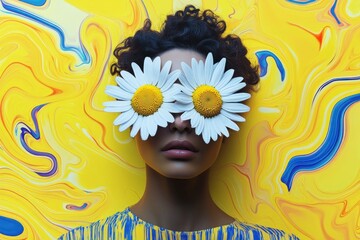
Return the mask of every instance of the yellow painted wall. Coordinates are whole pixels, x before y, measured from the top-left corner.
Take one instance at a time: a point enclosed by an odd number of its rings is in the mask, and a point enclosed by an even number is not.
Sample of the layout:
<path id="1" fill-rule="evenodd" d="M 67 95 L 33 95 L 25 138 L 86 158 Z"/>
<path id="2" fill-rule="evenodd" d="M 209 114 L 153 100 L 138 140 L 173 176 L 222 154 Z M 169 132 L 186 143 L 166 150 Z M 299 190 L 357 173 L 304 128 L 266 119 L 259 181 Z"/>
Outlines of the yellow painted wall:
<path id="1" fill-rule="evenodd" d="M 128 133 L 121 133 L 111 124 L 116 115 L 103 112 L 102 103 L 111 99 L 104 93 L 105 85 L 114 84 L 114 79 L 109 73 L 109 65 L 113 62 L 112 51 L 118 43 L 141 27 L 147 16 L 153 21 L 153 27 L 158 30 L 166 15 L 184 7 L 189 1 L 141 0 L 67 0 L 0 0 L 0 239 L 54 239 L 73 227 L 103 218 L 136 202 L 144 189 L 144 166 Z M 249 50 L 249 58 L 261 65 L 261 82 L 259 88 L 250 101 L 252 111 L 246 115 L 247 122 L 240 125 L 241 131 L 233 134 L 226 142 L 211 179 L 211 188 L 214 199 L 227 213 L 244 221 L 275 227 L 294 233 L 302 239 L 360 239 L 360 149 L 359 145 L 360 123 L 360 2 L 356 0 L 202 0 L 190 2 L 204 9 L 212 9 L 229 24 L 226 32 L 240 35 Z"/>

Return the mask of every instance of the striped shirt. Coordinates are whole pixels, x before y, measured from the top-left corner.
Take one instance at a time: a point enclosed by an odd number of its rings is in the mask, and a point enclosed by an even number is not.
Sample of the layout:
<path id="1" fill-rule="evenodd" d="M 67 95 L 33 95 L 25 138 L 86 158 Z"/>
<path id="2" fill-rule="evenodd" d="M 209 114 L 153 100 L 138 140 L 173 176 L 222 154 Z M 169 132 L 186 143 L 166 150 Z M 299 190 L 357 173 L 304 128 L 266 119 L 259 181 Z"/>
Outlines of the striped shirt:
<path id="1" fill-rule="evenodd" d="M 230 224 L 202 230 L 194 231 L 175 231 L 162 228 L 142 220 L 131 212 L 129 208 L 127 208 L 123 211 L 115 214 L 105 219 L 95 222 L 88 226 L 75 228 L 59 238 L 59 240 L 98 240 L 102 239 L 113 240 L 140 240 L 144 239 L 149 240 L 261 240 L 265 239 L 274 240 L 299 240 L 296 236 L 277 229 L 235 221 Z"/>

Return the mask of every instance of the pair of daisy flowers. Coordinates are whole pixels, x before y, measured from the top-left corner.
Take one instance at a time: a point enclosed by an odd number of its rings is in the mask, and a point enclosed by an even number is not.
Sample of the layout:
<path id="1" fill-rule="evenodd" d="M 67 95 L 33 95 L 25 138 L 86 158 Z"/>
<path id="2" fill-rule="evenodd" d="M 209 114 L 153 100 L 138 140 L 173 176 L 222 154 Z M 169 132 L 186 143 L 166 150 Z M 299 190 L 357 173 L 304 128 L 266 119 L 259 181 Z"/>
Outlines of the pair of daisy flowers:
<path id="1" fill-rule="evenodd" d="M 234 70 L 230 69 L 224 72 L 227 59 L 223 58 L 219 63 L 214 63 L 212 53 L 208 53 L 205 62 L 192 59 L 191 67 L 185 63 L 181 63 L 182 71 L 178 70 L 170 72 L 171 66 L 171 61 L 166 62 L 162 68 L 160 56 L 153 59 L 145 57 L 143 71 L 136 63 L 132 63 L 133 74 L 123 70 L 116 79 L 118 86 L 107 86 L 105 92 L 117 100 L 104 103 L 106 112 L 119 112 L 120 114 L 114 121 L 114 125 L 120 125 L 118 130 L 123 131 L 131 127 L 130 136 L 133 137 L 140 131 L 141 140 L 147 140 L 149 136 L 155 136 L 158 126 L 163 127 L 175 121 L 173 113 L 182 113 L 180 117 L 183 121 L 190 120 L 191 127 L 195 129 L 195 133 L 202 136 L 205 143 L 209 143 L 211 138 L 215 142 L 221 136 L 229 136 L 228 128 L 237 131 L 240 129 L 234 121 L 241 122 L 246 120 L 238 114 L 249 111 L 249 107 L 239 102 L 250 98 L 250 94 L 237 92 L 246 86 L 241 76 L 233 78 Z M 175 83 L 177 79 L 181 84 Z"/>

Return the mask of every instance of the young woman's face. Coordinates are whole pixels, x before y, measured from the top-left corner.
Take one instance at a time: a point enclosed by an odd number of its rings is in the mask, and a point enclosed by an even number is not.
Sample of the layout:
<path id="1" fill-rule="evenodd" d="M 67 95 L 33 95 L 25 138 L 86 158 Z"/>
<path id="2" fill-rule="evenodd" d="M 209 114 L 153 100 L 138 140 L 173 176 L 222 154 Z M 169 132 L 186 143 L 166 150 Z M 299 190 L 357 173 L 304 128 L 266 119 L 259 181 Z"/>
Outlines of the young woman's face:
<path id="1" fill-rule="evenodd" d="M 217 159 L 222 143 L 222 136 L 216 141 L 210 141 L 207 145 L 201 136 L 196 135 L 194 129 L 192 129 L 189 121 L 182 121 L 179 114 L 174 114 L 175 122 L 170 124 L 165 128 L 160 127 L 154 137 L 150 137 L 144 142 L 140 137 L 138 133 L 136 137 L 137 146 L 142 157 L 147 165 L 154 170 L 165 177 L 179 179 L 190 179 L 196 177 L 211 167 Z M 172 63 L 172 70 L 181 69 L 181 61 L 191 66 L 191 58 L 205 61 L 204 56 L 192 50 L 177 49 L 173 49 L 160 54 L 162 65 L 171 59 Z"/>

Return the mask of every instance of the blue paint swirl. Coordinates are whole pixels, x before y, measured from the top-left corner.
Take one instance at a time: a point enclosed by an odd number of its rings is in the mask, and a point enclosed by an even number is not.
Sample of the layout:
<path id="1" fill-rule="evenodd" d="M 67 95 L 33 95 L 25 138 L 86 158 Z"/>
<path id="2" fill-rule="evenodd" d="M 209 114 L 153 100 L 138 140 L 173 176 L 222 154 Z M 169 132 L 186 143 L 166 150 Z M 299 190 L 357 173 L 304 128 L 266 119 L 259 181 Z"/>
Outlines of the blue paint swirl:
<path id="1" fill-rule="evenodd" d="M 340 101 L 335 105 L 331 114 L 328 132 L 322 145 L 312 153 L 304 155 L 294 156 L 289 162 L 281 178 L 282 182 L 287 185 L 288 191 L 290 191 L 292 186 L 293 180 L 296 174 L 301 171 L 312 171 L 317 170 L 321 168 L 330 162 L 335 155 L 339 149 L 344 135 L 344 126 L 343 122 L 345 113 L 350 106 L 354 103 L 360 101 L 360 94 L 354 94 L 356 95 L 349 96 L 345 98 Z"/>
<path id="2" fill-rule="evenodd" d="M 25 135 L 29 134 L 38 141 L 40 138 L 40 133 L 38 123 L 36 116 L 37 112 L 44 106 L 47 104 L 43 104 L 36 107 L 32 110 L 31 116 L 35 126 L 35 131 L 33 130 L 25 124 L 23 123 L 26 127 L 19 127 L 18 123 L 16 127 L 16 133 L 20 128 L 20 141 L 25 150 L 29 152 L 30 154 L 38 156 L 42 156 L 50 159 L 52 163 L 52 168 L 47 172 L 35 172 L 39 175 L 43 177 L 47 177 L 51 176 L 56 173 L 57 169 L 57 161 L 54 155 L 50 154 L 51 153 L 36 151 L 34 150 L 29 147 L 25 140 Z"/>
<path id="3" fill-rule="evenodd" d="M 317 1 L 315 0 L 306 0 L 308 1 L 302 0 L 304 1 L 298 0 L 288 0 L 288 2 L 299 4 L 303 5 L 308 4 L 315 2 Z"/>
<path id="4" fill-rule="evenodd" d="M 0 234 L 13 237 L 16 236 L 18 236 L 22 234 L 24 230 L 24 228 L 21 223 L 16 220 L 2 216 L 0 216 Z"/>
<path id="5" fill-rule="evenodd" d="M 258 60 L 260 67 L 260 77 L 262 77 L 266 75 L 267 74 L 268 64 L 266 60 L 268 57 L 272 57 L 275 61 L 277 67 L 280 72 L 281 76 L 281 81 L 283 82 L 285 78 L 285 70 L 283 65 L 279 58 L 273 53 L 269 51 L 263 50 L 265 51 L 259 51 L 255 53 L 258 59 Z"/>
<path id="6" fill-rule="evenodd" d="M 80 206 L 78 206 L 70 204 L 66 205 L 66 209 L 71 210 L 79 211 L 82 210 L 86 209 L 89 205 L 90 204 L 84 203 Z"/>
<path id="7" fill-rule="evenodd" d="M 356 76 L 352 77 L 348 77 L 338 78 L 331 79 L 322 84 L 314 95 L 312 102 L 312 104 L 313 104 L 317 96 L 325 87 L 334 82 L 349 81 L 356 81 L 360 80 L 360 76 Z"/>
<path id="8" fill-rule="evenodd" d="M 71 51 L 76 53 L 80 58 L 83 63 L 86 64 L 90 63 L 90 57 L 84 46 L 80 43 L 80 47 L 68 46 L 66 46 L 65 41 L 65 35 L 63 31 L 60 27 L 53 23 L 47 20 L 42 18 L 38 15 L 28 12 L 25 11 L 2 0 L 0 0 L 2 4 L 3 8 L 9 11 L 20 15 L 24 17 L 32 20 L 46 26 L 53 30 L 59 35 L 60 39 L 60 48 L 64 51 Z"/>
<path id="9" fill-rule="evenodd" d="M 338 25 L 341 25 L 342 24 L 340 20 L 336 14 L 335 11 L 337 3 L 337 0 L 335 0 L 330 10 L 330 14 L 333 16 L 336 21 Z M 299 0 L 286 0 L 289 2 L 302 5 L 310 4 L 311 3 L 316 2 L 316 0 L 306 0 L 308 1 L 304 0 L 303 1 Z"/>
<path id="10" fill-rule="evenodd" d="M 46 2 L 46 0 L 19 0 L 22 2 L 38 7 L 43 6 Z"/>
<path id="11" fill-rule="evenodd" d="M 341 25 L 342 24 L 338 17 L 337 16 L 335 12 L 336 7 L 337 3 L 337 0 L 335 0 L 333 5 L 332 6 L 330 10 L 331 15 L 333 16 L 336 21 L 338 25 Z"/>

